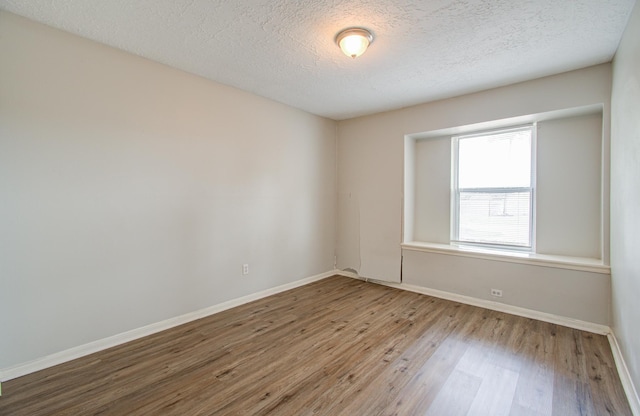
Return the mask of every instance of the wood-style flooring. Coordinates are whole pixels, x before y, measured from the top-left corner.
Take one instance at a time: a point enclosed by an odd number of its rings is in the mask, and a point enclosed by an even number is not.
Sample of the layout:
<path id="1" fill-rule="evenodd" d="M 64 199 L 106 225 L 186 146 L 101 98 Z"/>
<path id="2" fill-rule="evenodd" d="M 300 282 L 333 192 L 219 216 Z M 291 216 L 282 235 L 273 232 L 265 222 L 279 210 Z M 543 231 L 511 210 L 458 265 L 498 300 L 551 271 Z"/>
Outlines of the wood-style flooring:
<path id="1" fill-rule="evenodd" d="M 0 415 L 368 415 L 490 415 L 631 415 L 614 363 L 607 339 L 603 336 L 352 279 L 334 276 L 104 351 L 3 383 Z"/>

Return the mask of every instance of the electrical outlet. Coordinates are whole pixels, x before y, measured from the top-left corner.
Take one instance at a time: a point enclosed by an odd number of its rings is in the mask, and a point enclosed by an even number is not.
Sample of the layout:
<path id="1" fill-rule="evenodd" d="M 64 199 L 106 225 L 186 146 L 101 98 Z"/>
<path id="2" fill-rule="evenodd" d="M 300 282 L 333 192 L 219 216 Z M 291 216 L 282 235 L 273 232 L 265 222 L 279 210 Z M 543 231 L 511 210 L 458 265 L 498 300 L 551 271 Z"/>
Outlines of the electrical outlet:
<path id="1" fill-rule="evenodd" d="M 502 297 L 503 295 L 503 293 L 501 289 L 493 289 L 493 287 L 490 291 L 491 296 L 496 297 Z"/>
<path id="2" fill-rule="evenodd" d="M 243 264 L 242 267 L 242 274 L 244 275 L 248 275 L 249 273 L 249 264 Z"/>

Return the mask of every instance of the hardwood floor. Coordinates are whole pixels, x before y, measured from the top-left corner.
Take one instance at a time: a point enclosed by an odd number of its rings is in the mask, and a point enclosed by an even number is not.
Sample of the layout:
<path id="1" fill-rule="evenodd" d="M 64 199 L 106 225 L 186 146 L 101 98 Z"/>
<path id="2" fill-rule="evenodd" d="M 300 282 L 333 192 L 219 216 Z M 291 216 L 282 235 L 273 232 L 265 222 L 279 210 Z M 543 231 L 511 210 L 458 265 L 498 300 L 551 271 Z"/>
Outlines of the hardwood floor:
<path id="1" fill-rule="evenodd" d="M 3 395 L 0 399 L 0 415 L 394 415 L 560 415 L 631 415 L 606 337 L 343 277 L 336 276 L 266 298 L 80 359 L 3 383 Z"/>

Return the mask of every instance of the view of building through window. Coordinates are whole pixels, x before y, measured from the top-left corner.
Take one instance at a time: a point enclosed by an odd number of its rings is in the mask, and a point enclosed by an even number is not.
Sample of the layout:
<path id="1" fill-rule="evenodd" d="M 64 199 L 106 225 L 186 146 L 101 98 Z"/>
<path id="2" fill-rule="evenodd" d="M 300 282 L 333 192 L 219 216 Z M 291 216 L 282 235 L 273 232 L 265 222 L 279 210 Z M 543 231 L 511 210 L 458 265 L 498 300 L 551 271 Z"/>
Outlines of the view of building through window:
<path id="1" fill-rule="evenodd" d="M 533 125 L 518 128 L 471 135 L 454 137 L 457 152 L 454 170 L 454 216 L 455 220 L 452 241 L 503 246 L 517 248 L 532 248 L 532 207 L 533 197 L 532 174 L 532 139 Z"/>

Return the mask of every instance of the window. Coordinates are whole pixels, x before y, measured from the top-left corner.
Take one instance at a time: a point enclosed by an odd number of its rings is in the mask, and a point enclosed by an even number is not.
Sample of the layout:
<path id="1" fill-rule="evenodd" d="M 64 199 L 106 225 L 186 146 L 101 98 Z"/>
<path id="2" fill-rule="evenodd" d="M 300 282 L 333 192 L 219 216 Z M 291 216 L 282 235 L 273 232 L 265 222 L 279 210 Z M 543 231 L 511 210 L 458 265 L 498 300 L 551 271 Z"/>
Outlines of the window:
<path id="1" fill-rule="evenodd" d="M 470 244 L 491 247 L 533 251 L 533 223 L 534 175 L 533 164 L 535 137 L 533 124 L 514 128 L 453 137 L 453 146 L 452 241 L 459 244 Z"/>
<path id="2" fill-rule="evenodd" d="M 520 125 L 514 126 L 513 119 L 485 121 L 486 130 L 479 130 L 477 125 L 464 125 L 412 134 L 405 137 L 403 228 L 403 247 L 434 252 L 446 251 L 467 256 L 471 252 L 488 254 L 494 257 L 506 256 L 511 260 L 515 257 L 531 259 L 537 256 L 557 256 L 587 259 L 606 264 L 609 244 L 605 210 L 608 205 L 608 165 L 606 161 L 608 142 L 601 109 L 588 108 L 574 112 L 561 111 L 523 117 Z M 495 247 L 493 255 L 486 251 Z"/>

